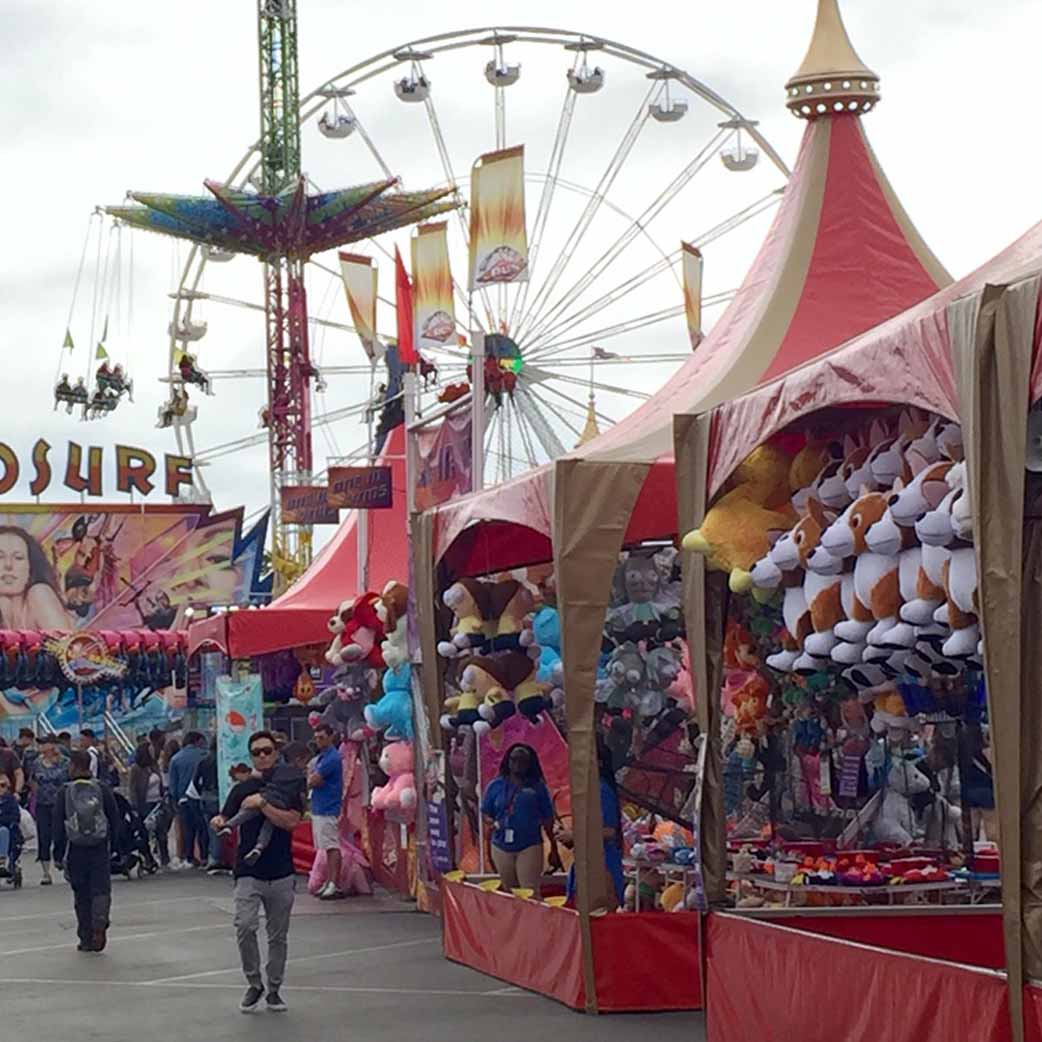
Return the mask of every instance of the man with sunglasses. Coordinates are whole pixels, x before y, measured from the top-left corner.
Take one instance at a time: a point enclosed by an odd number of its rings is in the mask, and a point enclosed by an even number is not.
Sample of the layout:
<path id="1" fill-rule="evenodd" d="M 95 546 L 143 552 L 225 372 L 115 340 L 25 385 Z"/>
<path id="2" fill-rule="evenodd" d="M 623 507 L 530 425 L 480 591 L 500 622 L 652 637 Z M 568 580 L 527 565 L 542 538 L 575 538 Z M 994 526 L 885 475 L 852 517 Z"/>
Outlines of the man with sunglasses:
<path id="1" fill-rule="evenodd" d="M 220 829 L 241 810 L 259 809 L 260 815 L 240 826 L 234 871 L 235 883 L 235 928 L 240 957 L 248 988 L 240 1004 L 242 1013 L 258 1012 L 265 994 L 257 936 L 260 908 L 264 909 L 267 925 L 268 949 L 266 1006 L 271 1012 L 283 1012 L 288 1008 L 280 994 L 288 951 L 288 933 L 295 892 L 295 881 L 291 844 L 292 832 L 303 816 L 303 800 L 298 798 L 298 805 L 284 810 L 269 804 L 261 793 L 266 780 L 277 764 L 277 744 L 269 731 L 259 731 L 250 736 L 249 747 L 254 769 L 253 775 L 233 787 L 220 814 L 210 821 L 214 829 Z M 272 837 L 261 856 L 252 861 L 246 859 L 257 844 L 261 827 L 265 819 L 274 826 Z"/>

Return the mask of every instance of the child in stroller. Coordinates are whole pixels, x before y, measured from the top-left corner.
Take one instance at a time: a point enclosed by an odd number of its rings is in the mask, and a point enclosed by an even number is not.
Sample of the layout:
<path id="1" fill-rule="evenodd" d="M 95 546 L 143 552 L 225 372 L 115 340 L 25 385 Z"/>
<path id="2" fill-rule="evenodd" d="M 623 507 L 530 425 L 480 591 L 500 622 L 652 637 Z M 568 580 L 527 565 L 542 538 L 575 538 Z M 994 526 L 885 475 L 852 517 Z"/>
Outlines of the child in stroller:
<path id="1" fill-rule="evenodd" d="M 113 794 L 119 816 L 120 824 L 119 834 L 115 838 L 111 860 L 111 871 L 113 875 L 122 874 L 129 880 L 133 871 L 137 868 L 139 878 L 147 874 L 151 875 L 158 871 L 158 866 L 152 853 L 149 834 L 141 817 L 122 793 L 114 789 Z"/>
<path id="2" fill-rule="evenodd" d="M 22 886 L 22 873 L 18 863 L 23 842 L 20 825 L 21 810 L 17 797 L 12 793 L 10 780 L 6 775 L 0 774 L 0 881 L 10 882 L 16 889 Z"/>

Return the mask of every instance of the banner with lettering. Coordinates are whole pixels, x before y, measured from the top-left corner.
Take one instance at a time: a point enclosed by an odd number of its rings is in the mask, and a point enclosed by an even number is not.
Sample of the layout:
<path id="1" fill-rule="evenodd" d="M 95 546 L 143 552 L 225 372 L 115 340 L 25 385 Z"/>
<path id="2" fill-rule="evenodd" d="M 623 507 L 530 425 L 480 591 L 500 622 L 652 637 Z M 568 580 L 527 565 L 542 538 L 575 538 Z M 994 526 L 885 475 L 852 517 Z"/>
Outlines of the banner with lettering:
<path id="1" fill-rule="evenodd" d="M 703 338 L 702 327 L 702 294 L 703 260 L 701 252 L 692 244 L 682 242 L 682 270 L 685 313 L 692 350 L 697 349 Z"/>
<path id="2" fill-rule="evenodd" d="M 326 499 L 329 506 L 335 509 L 387 509 L 393 506 L 392 470 L 391 466 L 366 466 L 362 467 L 330 467 L 328 471 Z"/>
<path id="3" fill-rule="evenodd" d="M 337 510 L 329 506 L 327 499 L 327 489 L 325 485 L 284 486 L 279 490 L 283 522 L 290 524 L 311 525 L 337 524 L 339 520 Z"/>
<path id="4" fill-rule="evenodd" d="M 481 155 L 472 169 L 471 191 L 469 288 L 473 291 L 494 284 L 527 280 L 528 252 L 525 211 L 524 176 L 524 147 L 518 147 Z"/>
<path id="5" fill-rule="evenodd" d="M 456 343 L 456 324 L 454 308 L 453 289 L 445 222 L 418 226 L 411 242 L 412 260 L 414 326 L 414 343 L 421 349 Z"/>

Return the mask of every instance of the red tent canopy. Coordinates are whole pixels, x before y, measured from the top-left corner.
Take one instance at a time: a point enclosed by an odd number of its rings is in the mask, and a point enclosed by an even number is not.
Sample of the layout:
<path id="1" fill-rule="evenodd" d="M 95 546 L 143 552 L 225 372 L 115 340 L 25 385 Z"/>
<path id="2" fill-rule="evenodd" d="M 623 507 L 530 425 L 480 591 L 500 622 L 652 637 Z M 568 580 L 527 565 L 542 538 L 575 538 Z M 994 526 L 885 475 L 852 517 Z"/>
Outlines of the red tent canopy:
<path id="1" fill-rule="evenodd" d="M 758 445 L 792 423 L 825 407 L 860 404 L 911 404 L 954 419 L 958 418 L 958 394 L 954 370 L 948 308 L 952 303 L 979 292 L 987 285 L 1012 285 L 1037 275 L 1042 271 L 1042 223 L 1038 223 L 1013 244 L 972 273 L 901 314 L 817 359 L 714 409 L 711 434 L 708 495 L 713 496 L 737 465 Z M 1031 379 L 1032 402 L 1042 397 L 1042 357 L 1037 350 L 1042 337 L 1042 311 L 1036 316 L 1035 359 Z"/>
<path id="2" fill-rule="evenodd" d="M 233 657 L 240 658 L 329 640 L 327 622 L 337 605 L 362 593 L 358 588 L 358 549 L 357 512 L 351 511 L 302 577 L 283 595 L 262 609 L 223 613 L 192 624 L 189 629 L 190 654 L 205 644 L 216 645 Z M 404 425 L 393 429 L 377 462 L 392 467 L 393 505 L 390 509 L 370 512 L 368 547 L 369 588 L 380 590 L 389 580 L 407 580 L 409 555 L 407 517 Z"/>
<path id="3" fill-rule="evenodd" d="M 702 412 L 783 374 L 930 296 L 951 280 L 916 231 L 879 166 L 856 114 L 826 115 L 807 124 L 797 163 L 768 236 L 733 301 L 693 355 L 662 389 L 628 417 L 570 454 L 573 458 L 653 463 L 630 522 L 626 541 L 672 534 L 676 525 L 672 416 L 680 412 Z M 459 575 L 530 564 L 533 552 L 550 546 L 553 466 L 543 466 L 509 483 L 437 507 L 435 523 L 435 556 Z M 496 531 L 481 535 L 467 530 L 495 521 Z"/>

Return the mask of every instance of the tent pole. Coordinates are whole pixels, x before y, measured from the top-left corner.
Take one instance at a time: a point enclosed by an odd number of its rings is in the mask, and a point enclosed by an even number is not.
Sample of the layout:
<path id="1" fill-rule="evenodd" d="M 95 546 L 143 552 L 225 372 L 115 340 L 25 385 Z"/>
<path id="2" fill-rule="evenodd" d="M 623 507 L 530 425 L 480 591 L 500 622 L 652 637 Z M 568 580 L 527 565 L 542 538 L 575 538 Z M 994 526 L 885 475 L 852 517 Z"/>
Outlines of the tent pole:
<path id="1" fill-rule="evenodd" d="M 483 332 L 477 327 L 473 307 L 473 294 L 469 294 L 468 301 L 470 316 L 471 338 L 471 366 L 472 462 L 471 489 L 475 492 L 484 488 L 485 388 L 484 383 L 484 361 L 485 349 Z"/>
<path id="2" fill-rule="evenodd" d="M 416 420 L 417 380 L 416 373 L 408 368 L 403 376 L 404 409 L 405 417 L 407 515 L 411 518 L 416 509 L 415 500 L 415 488 L 418 471 L 417 441 L 419 434 L 412 429 Z"/>

